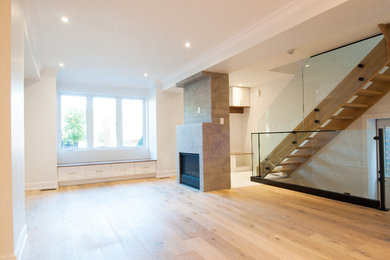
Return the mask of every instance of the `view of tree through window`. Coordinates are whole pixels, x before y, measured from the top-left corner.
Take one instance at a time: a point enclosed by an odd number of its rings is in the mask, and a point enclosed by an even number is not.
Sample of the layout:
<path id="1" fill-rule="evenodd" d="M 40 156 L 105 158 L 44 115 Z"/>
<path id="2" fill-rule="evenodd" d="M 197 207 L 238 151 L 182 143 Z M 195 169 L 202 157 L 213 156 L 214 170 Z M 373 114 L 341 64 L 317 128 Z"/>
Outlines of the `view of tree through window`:
<path id="1" fill-rule="evenodd" d="M 61 96 L 61 124 L 62 140 L 61 144 L 64 149 L 70 149 L 85 148 L 87 147 L 86 136 L 86 97 L 74 96 Z"/>

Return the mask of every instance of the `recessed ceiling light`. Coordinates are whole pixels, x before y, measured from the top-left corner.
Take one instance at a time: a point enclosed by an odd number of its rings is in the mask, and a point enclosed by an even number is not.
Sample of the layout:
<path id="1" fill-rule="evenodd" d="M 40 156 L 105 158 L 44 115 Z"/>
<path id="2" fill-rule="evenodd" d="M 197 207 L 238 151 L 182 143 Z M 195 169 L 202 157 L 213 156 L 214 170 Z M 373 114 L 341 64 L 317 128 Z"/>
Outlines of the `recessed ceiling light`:
<path id="1" fill-rule="evenodd" d="M 306 64 L 305 67 L 310 67 L 310 65 L 308 64 Z"/>
<path id="2" fill-rule="evenodd" d="M 146 73 L 144 73 L 144 77 L 148 77 L 148 74 Z"/>
<path id="3" fill-rule="evenodd" d="M 242 85 L 243 84 L 239 84 L 240 88 Z"/>
<path id="4" fill-rule="evenodd" d="M 190 48 L 191 47 L 191 43 L 190 42 L 186 42 L 185 45 L 186 48 Z"/>
<path id="5" fill-rule="evenodd" d="M 64 63 L 59 63 L 60 68 L 61 67 L 64 67 Z"/>
<path id="6" fill-rule="evenodd" d="M 64 16 L 61 18 L 61 21 L 64 23 L 69 23 L 69 18 Z"/>

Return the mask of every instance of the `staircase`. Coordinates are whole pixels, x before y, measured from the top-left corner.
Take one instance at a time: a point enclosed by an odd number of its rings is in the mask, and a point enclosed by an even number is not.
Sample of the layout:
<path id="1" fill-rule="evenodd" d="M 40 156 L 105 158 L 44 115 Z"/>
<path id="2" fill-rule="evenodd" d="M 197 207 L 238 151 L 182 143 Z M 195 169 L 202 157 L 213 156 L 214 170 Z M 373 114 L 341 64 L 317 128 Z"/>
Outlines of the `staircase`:
<path id="1" fill-rule="evenodd" d="M 305 117 L 303 121 L 296 126 L 292 132 L 286 136 L 260 164 L 258 168 L 258 176 L 264 177 L 271 173 L 281 173 L 284 175 L 289 175 L 305 162 L 319 150 L 323 147 L 340 132 L 334 130 L 344 130 L 390 91 L 390 69 L 387 69 L 390 64 L 390 24 L 380 24 L 379 26 L 384 36 L 383 40 L 379 42 L 375 48 L 344 78 L 314 110 Z M 305 129 L 308 131 L 299 131 Z"/>

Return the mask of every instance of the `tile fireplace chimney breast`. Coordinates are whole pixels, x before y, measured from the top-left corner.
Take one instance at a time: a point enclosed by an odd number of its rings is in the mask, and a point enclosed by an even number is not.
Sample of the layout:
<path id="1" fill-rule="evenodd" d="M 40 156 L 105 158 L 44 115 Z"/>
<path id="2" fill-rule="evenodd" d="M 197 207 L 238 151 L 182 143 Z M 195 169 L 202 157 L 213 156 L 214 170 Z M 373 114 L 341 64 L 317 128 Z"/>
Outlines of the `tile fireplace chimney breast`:
<path id="1" fill-rule="evenodd" d="M 229 117 L 229 83 L 227 74 L 215 73 L 203 71 L 188 78 L 175 85 L 184 89 L 184 125 L 178 125 L 176 129 L 177 163 L 177 177 L 178 183 L 183 183 L 195 187 L 185 182 L 190 178 L 190 182 L 195 181 L 192 176 L 188 177 L 187 175 L 181 176 L 181 169 L 186 169 L 186 160 L 181 159 L 181 154 L 195 154 L 199 159 L 199 189 L 202 191 L 210 191 L 230 188 L 230 140 Z"/>

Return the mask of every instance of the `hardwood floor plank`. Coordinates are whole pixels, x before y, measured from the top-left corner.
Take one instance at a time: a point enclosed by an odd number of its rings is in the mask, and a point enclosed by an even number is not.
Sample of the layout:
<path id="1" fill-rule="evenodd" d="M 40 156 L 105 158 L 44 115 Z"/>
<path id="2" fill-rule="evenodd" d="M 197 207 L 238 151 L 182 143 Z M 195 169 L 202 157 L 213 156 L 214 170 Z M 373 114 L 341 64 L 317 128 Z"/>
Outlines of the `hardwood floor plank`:
<path id="1" fill-rule="evenodd" d="M 29 235 L 24 254 L 24 260 L 69 259 L 190 259 L 345 259 L 386 259 L 390 253 L 390 212 L 384 212 L 269 186 L 261 185 L 204 193 L 182 185 L 178 185 L 174 179 L 148 179 L 64 187 L 54 191 L 34 191 L 26 193 L 26 213 Z"/>

